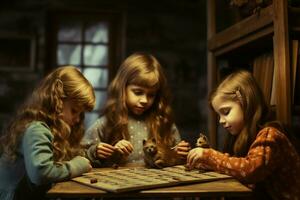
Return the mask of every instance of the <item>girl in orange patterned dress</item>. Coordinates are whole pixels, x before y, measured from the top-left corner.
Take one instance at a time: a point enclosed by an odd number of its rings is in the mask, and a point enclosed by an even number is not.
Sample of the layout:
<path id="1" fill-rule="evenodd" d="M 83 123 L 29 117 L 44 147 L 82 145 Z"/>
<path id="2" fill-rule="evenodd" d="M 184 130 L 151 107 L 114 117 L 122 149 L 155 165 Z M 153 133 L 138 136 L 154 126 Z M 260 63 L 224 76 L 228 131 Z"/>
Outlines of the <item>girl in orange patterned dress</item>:
<path id="1" fill-rule="evenodd" d="M 271 120 L 271 113 L 261 91 L 252 74 L 246 71 L 239 71 L 229 75 L 217 88 L 211 95 L 210 104 L 219 117 L 219 122 L 229 133 L 225 145 L 225 154 L 211 148 L 204 149 L 199 147 L 191 150 L 188 155 L 187 162 L 190 168 L 198 168 L 218 171 L 218 172 L 230 175 L 240 180 L 241 182 L 253 187 L 254 195 L 257 199 L 266 194 L 272 199 L 291 199 L 295 200 L 300 199 L 300 158 L 296 150 L 289 139 L 284 133 L 279 123 Z"/>

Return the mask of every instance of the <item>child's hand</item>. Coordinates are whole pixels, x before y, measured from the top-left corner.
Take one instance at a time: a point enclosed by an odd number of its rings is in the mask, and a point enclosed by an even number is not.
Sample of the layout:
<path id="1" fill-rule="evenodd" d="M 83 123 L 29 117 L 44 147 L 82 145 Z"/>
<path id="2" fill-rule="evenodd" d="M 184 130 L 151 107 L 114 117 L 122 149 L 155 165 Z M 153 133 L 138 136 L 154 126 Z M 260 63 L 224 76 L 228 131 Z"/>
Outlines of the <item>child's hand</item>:
<path id="1" fill-rule="evenodd" d="M 176 146 L 175 150 L 177 153 L 178 154 L 182 156 L 182 157 L 186 157 L 188 154 L 191 148 L 189 143 L 183 140 L 179 142 Z"/>
<path id="2" fill-rule="evenodd" d="M 120 153 L 127 156 L 128 155 L 133 151 L 133 147 L 131 143 L 128 141 L 123 139 L 123 140 L 118 141 L 114 146 Z"/>
<path id="3" fill-rule="evenodd" d="M 97 145 L 96 152 L 96 156 L 101 159 L 106 159 L 112 155 L 116 149 L 115 148 L 115 147 L 109 144 L 105 143 L 100 143 Z"/>
<path id="4" fill-rule="evenodd" d="M 202 159 L 204 149 L 199 147 L 193 149 L 188 153 L 187 158 L 187 165 L 188 165 L 190 169 L 192 169 L 199 165 L 201 161 L 201 157 Z"/>
<path id="5" fill-rule="evenodd" d="M 92 166 L 90 162 L 87 158 L 83 157 L 84 159 L 85 160 L 86 160 L 88 164 L 87 171 L 88 172 L 90 172 L 92 170 Z"/>

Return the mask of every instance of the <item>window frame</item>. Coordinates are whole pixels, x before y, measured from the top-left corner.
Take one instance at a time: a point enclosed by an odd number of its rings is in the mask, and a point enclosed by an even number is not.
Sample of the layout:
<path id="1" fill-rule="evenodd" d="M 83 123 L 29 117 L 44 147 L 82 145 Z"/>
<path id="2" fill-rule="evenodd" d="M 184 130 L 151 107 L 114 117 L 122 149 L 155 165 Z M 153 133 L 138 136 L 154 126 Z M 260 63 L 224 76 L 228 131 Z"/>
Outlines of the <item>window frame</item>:
<path id="1" fill-rule="evenodd" d="M 47 13 L 46 34 L 46 60 L 44 73 L 46 74 L 59 66 L 57 56 L 58 45 L 61 44 L 57 37 L 59 29 L 59 25 L 62 21 L 71 20 L 75 21 L 92 22 L 97 22 L 104 21 L 108 23 L 109 30 L 108 53 L 108 59 L 107 66 L 102 66 L 108 69 L 108 82 L 106 88 L 93 88 L 97 91 L 106 91 L 109 84 L 115 75 L 118 68 L 120 64 L 124 57 L 125 41 L 125 25 L 126 17 L 125 12 L 119 11 L 93 11 L 89 12 L 83 11 L 51 11 Z M 83 51 L 82 49 L 80 55 L 81 57 L 79 66 L 82 70 L 86 68 L 102 68 L 99 66 L 84 65 L 83 60 Z M 85 42 L 82 34 L 81 38 L 81 42 L 75 42 L 76 44 L 80 43 L 82 48 L 86 44 L 95 44 L 92 42 Z M 101 113 L 101 110 L 94 110 L 89 113 Z M 69 44 L 74 43 L 72 42 L 68 42 Z"/>

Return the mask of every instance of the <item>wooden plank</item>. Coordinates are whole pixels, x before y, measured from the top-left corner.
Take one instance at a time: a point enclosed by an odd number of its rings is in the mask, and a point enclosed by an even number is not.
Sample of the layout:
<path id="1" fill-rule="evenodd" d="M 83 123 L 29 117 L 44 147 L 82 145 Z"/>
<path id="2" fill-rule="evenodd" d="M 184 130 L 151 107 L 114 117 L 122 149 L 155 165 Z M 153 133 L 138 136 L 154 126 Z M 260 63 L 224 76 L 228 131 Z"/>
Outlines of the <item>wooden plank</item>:
<path id="1" fill-rule="evenodd" d="M 238 48 L 255 41 L 258 39 L 265 37 L 265 36 L 273 34 L 273 26 L 268 26 L 256 32 L 251 34 L 247 35 L 247 37 L 240 38 L 240 39 L 228 44 L 228 45 L 222 47 L 217 49 L 214 53 L 215 56 L 219 56 L 231 51 Z"/>
<path id="2" fill-rule="evenodd" d="M 214 54 L 208 48 L 207 57 L 207 74 L 208 96 L 215 87 L 217 83 L 217 73 L 216 58 Z M 215 20 L 216 13 L 215 15 L 216 9 L 216 4 L 215 0 L 208 0 L 207 3 L 207 37 L 208 39 L 213 38 L 216 32 L 216 18 Z M 217 148 L 217 120 L 215 112 L 209 109 L 208 114 L 208 128 L 210 143 L 213 148 Z"/>
<path id="3" fill-rule="evenodd" d="M 209 37 L 208 45 L 208 49 L 211 51 L 215 51 L 219 48 L 220 48 L 244 37 L 256 31 L 272 25 L 273 21 L 273 9 L 272 5 L 265 8 L 263 9 L 259 12 L 228 28 L 222 31 L 210 38 Z M 208 3 L 209 5 L 209 0 Z"/>
<path id="4" fill-rule="evenodd" d="M 287 1 L 277 0 L 273 0 L 274 14 L 274 58 L 274 65 L 277 65 L 277 72 L 275 75 L 275 79 L 277 83 L 277 118 L 286 125 L 290 125 L 291 121 L 291 85 L 290 80 L 291 82 L 290 70 L 289 41 L 288 20 L 288 16 Z"/>
<path id="5" fill-rule="evenodd" d="M 291 61 L 291 68 L 292 74 L 291 72 L 292 78 L 292 86 L 291 90 L 292 94 L 291 96 L 292 100 L 291 105 L 294 105 L 295 90 L 296 82 L 296 77 L 298 62 L 298 58 L 299 40 L 292 40 L 292 44 Z"/>

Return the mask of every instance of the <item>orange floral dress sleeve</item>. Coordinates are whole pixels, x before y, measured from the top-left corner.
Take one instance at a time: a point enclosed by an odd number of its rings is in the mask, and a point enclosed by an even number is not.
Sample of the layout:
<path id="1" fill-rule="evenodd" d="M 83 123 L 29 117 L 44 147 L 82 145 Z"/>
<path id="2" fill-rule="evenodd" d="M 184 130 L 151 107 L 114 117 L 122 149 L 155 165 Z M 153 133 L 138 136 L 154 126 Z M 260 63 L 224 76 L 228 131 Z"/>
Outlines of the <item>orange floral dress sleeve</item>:
<path id="1" fill-rule="evenodd" d="M 225 153 L 225 154 L 212 149 L 204 149 L 203 159 L 202 163 L 206 168 L 233 176 L 242 181 L 246 183 L 255 183 L 262 180 L 267 176 L 271 174 L 277 166 L 281 166 L 284 161 L 284 156 L 281 155 L 281 150 L 282 140 L 284 140 L 285 136 L 275 128 L 268 127 L 261 130 L 258 134 L 255 140 L 251 146 L 246 157 L 232 157 Z"/>

